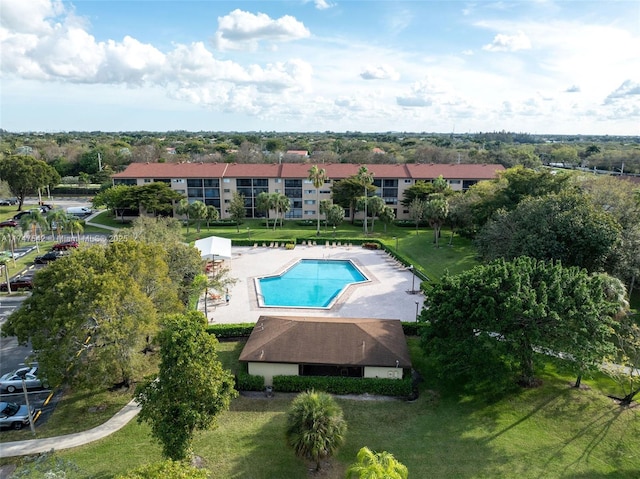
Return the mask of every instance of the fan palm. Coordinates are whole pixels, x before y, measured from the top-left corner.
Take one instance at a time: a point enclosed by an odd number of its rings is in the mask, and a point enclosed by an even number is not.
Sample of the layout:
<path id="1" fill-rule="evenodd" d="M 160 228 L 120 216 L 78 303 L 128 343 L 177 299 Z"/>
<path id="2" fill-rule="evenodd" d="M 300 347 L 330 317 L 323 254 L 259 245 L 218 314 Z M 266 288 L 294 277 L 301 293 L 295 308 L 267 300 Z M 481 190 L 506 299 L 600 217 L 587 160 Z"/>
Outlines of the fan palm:
<path id="1" fill-rule="evenodd" d="M 396 460 L 392 454 L 385 451 L 378 453 L 373 452 L 367 447 L 362 447 L 357 455 L 357 462 L 351 465 L 347 470 L 346 479 L 408 479 L 408 469 L 403 464 Z"/>
<path id="2" fill-rule="evenodd" d="M 347 426 L 341 408 L 329 394 L 312 390 L 300 394 L 294 399 L 288 412 L 286 434 L 287 442 L 294 450 L 297 456 L 312 459 L 316 464 L 316 470 L 321 470 L 321 460 L 334 454 L 344 442 Z"/>

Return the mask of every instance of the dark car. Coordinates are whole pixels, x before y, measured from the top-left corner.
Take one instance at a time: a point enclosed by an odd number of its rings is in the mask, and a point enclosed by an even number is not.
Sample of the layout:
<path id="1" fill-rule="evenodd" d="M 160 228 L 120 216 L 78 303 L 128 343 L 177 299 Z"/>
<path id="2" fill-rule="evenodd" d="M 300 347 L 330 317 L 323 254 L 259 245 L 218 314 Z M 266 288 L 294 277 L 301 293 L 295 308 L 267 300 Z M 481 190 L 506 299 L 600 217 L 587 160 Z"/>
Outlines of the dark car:
<path id="1" fill-rule="evenodd" d="M 27 406 L 9 402 L 0 402 L 0 427 L 9 427 L 18 430 L 28 426 L 29 426 L 29 411 Z M 31 413 L 32 419 L 35 415 L 35 411 L 32 407 Z"/>
<path id="2" fill-rule="evenodd" d="M 38 256 L 34 259 L 34 264 L 47 264 L 58 259 L 63 256 L 64 256 L 64 252 L 59 250 L 54 250 L 46 253 L 44 255 Z"/>
<path id="3" fill-rule="evenodd" d="M 52 248 L 52 250 L 57 251 L 65 251 L 72 248 L 76 248 L 79 246 L 78 242 L 73 240 L 74 241 L 68 241 L 55 244 Z"/>
<path id="4" fill-rule="evenodd" d="M 16 220 L 10 219 L 11 220 L 7 220 L 0 222 L 0 227 L 16 227 L 18 226 L 18 222 Z"/>
<path id="5" fill-rule="evenodd" d="M 11 291 L 26 290 L 33 290 L 33 283 L 32 278 L 15 278 L 9 281 Z M 0 292 L 8 292 L 7 282 L 0 284 Z"/>

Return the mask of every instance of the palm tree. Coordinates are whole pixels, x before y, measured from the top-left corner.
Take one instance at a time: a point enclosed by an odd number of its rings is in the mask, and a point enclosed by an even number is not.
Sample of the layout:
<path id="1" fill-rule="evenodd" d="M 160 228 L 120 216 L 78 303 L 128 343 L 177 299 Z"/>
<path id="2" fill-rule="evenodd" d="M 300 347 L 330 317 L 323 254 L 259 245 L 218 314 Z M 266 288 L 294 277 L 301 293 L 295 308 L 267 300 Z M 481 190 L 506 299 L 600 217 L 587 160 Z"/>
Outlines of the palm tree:
<path id="1" fill-rule="evenodd" d="M 282 194 L 281 193 L 278 199 L 278 207 L 281 213 L 280 222 L 280 226 L 283 227 L 283 221 L 286 214 L 290 209 L 291 208 L 291 204 L 290 200 L 286 195 Z"/>
<path id="2" fill-rule="evenodd" d="M 6 281 L 7 289 L 7 293 L 10 294 L 12 293 L 9 274 L 8 269 L 8 257 L 3 255 L 0 255 L 0 268 L 3 268 L 4 270 Z M 15 264 L 15 260 L 14 258 L 14 262 Z"/>
<path id="3" fill-rule="evenodd" d="M 42 229 L 48 225 L 46 219 L 42 214 L 40 210 L 32 210 L 29 214 L 25 215 L 20 219 L 20 223 L 21 227 L 24 231 L 30 231 L 30 238 L 35 238 L 36 248 L 38 252 L 40 252 L 38 240 L 38 233 L 42 235 Z"/>
<path id="4" fill-rule="evenodd" d="M 288 443 L 294 450 L 298 457 L 308 458 L 316 462 L 316 471 L 321 470 L 321 460 L 334 454 L 340 446 L 344 443 L 347 426 L 341 408 L 328 393 L 311 391 L 299 394 L 292 402 L 287 417 L 286 437 Z"/>
<path id="5" fill-rule="evenodd" d="M 316 190 L 316 199 L 317 221 L 317 236 L 321 235 L 320 234 L 320 214 L 319 191 L 320 187 L 323 186 L 328 177 L 324 168 L 320 168 L 319 169 L 317 165 L 313 165 L 308 172 L 309 174 L 308 178 L 313 184 Z"/>
<path id="6" fill-rule="evenodd" d="M 185 215 L 186 217 L 187 235 L 189 234 L 189 219 L 190 207 L 189 203 L 187 199 L 181 199 L 178 203 L 175 208 L 176 212 L 176 214 L 181 215 Z"/>
<path id="7" fill-rule="evenodd" d="M 61 236 L 63 228 L 68 221 L 69 220 L 67 212 L 62 209 L 54 209 L 47 212 L 46 218 L 52 231 L 55 227 L 56 234 L 59 240 Z"/>
<path id="8" fill-rule="evenodd" d="M 18 228 L 2 228 L 0 231 L 0 246 L 2 246 L 2 249 L 9 249 L 13 260 L 14 266 L 16 265 L 15 256 L 15 249 L 18 245 L 22 237 L 22 231 Z"/>
<path id="9" fill-rule="evenodd" d="M 217 221 L 220 217 L 218 209 L 215 206 L 211 205 L 207 205 L 207 216 L 206 214 L 207 228 L 209 229 L 211 220 L 212 221 Z"/>
<path id="10" fill-rule="evenodd" d="M 189 205 L 188 210 L 188 216 L 196 221 L 197 233 L 200 233 L 200 229 L 202 220 L 206 218 L 207 214 L 207 208 L 205 204 L 201 201 L 195 201 Z"/>
<path id="11" fill-rule="evenodd" d="M 395 459 L 393 455 L 385 451 L 378 453 L 373 452 L 367 447 L 362 447 L 357 454 L 357 462 L 351 465 L 347 470 L 346 479 L 408 479 L 408 468 Z"/>
<path id="12" fill-rule="evenodd" d="M 373 173 L 369 172 L 366 166 L 360 167 L 356 176 L 357 180 L 363 185 L 364 189 L 364 195 L 365 199 L 364 204 L 364 231 L 365 237 L 368 233 L 367 206 L 368 188 L 373 182 Z"/>
<path id="13" fill-rule="evenodd" d="M 264 212 L 266 219 L 266 228 L 269 229 L 269 214 L 271 207 L 271 195 L 266 192 L 260 192 L 256 198 L 256 209 L 260 212 Z"/>
<path id="14" fill-rule="evenodd" d="M 69 217 L 67 223 L 67 227 L 69 231 L 72 240 L 75 232 L 78 236 L 78 241 L 80 238 L 80 234 L 84 229 L 83 223 L 81 221 L 74 217 Z"/>

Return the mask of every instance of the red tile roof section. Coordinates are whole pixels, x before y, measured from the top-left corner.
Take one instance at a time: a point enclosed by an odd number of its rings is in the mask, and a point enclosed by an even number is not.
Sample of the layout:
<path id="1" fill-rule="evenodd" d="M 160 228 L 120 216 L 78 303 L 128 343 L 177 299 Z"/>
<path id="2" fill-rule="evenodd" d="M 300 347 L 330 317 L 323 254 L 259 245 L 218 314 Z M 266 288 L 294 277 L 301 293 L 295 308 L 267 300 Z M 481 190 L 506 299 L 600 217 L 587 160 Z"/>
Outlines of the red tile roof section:
<path id="1" fill-rule="evenodd" d="M 132 163 L 122 172 L 111 175 L 115 178 L 213 178 L 220 178 L 224 177 L 228 164 L 224 163 L 157 163 Z"/>
<path id="2" fill-rule="evenodd" d="M 406 166 L 408 171 L 409 177 L 415 179 L 431 179 L 439 177 L 441 175 L 446 179 L 467 179 L 471 180 L 476 179 L 491 179 L 497 177 L 497 172 L 505 169 L 502 165 L 496 164 L 407 164 Z"/>
<path id="3" fill-rule="evenodd" d="M 315 163 L 257 164 L 197 163 L 131 163 L 124 172 L 113 174 L 113 178 L 277 178 L 294 179 L 307 178 L 309 170 Z M 382 164 L 366 165 L 342 163 L 318 163 L 318 167 L 326 170 L 329 179 L 338 180 L 356 175 L 361 166 L 366 166 L 369 171 L 373 173 L 374 178 L 403 179 L 433 179 L 441 175 L 446 179 L 463 179 L 478 180 L 495 178 L 498 171 L 504 171 L 504 166 L 497 164 Z"/>

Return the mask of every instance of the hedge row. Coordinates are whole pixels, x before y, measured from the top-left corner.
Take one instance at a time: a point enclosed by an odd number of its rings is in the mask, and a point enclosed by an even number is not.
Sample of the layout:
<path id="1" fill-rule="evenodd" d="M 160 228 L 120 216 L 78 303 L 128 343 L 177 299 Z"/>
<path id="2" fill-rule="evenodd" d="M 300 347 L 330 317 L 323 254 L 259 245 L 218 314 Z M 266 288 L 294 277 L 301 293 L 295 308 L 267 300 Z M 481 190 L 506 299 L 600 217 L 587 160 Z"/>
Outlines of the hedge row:
<path id="1" fill-rule="evenodd" d="M 253 375 L 243 372 L 237 373 L 237 390 L 242 391 L 264 391 L 265 387 L 264 376 Z"/>
<path id="2" fill-rule="evenodd" d="M 239 324 L 215 324 L 207 326 L 207 332 L 216 336 L 218 340 L 241 338 L 244 337 L 249 337 L 255 325 L 254 323 L 243 323 Z"/>
<path id="3" fill-rule="evenodd" d="M 352 378 L 336 376 L 284 376 L 280 375 L 273 378 L 273 387 L 274 391 L 283 392 L 302 392 L 311 389 L 323 391 L 333 394 L 368 394 L 403 397 L 409 397 L 412 393 L 412 387 L 411 378 L 407 378 L 400 380 L 373 378 Z"/>

